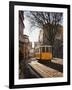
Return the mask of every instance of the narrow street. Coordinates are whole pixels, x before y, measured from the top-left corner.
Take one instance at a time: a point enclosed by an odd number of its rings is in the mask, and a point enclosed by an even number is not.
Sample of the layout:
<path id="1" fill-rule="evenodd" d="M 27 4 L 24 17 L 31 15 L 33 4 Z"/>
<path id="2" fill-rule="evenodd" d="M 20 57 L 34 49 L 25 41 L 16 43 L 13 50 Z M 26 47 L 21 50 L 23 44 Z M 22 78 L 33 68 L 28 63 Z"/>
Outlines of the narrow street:
<path id="1" fill-rule="evenodd" d="M 43 63 L 38 62 L 38 60 L 36 60 L 35 58 L 31 58 L 30 60 L 28 60 L 28 63 L 24 73 L 25 72 L 24 75 L 26 76 L 25 78 L 51 78 L 51 77 L 62 77 L 63 76 L 63 70 L 59 70 L 59 69 L 63 69 L 63 65 L 61 64 L 62 61 L 60 61 L 58 62 L 58 60 L 56 61 L 56 60 L 53 60 L 51 62 L 45 63 L 44 64 Z M 45 65 L 45 64 L 47 64 Z M 56 68 L 55 67 L 56 67 Z M 59 67 L 59 68 L 58 68 Z"/>

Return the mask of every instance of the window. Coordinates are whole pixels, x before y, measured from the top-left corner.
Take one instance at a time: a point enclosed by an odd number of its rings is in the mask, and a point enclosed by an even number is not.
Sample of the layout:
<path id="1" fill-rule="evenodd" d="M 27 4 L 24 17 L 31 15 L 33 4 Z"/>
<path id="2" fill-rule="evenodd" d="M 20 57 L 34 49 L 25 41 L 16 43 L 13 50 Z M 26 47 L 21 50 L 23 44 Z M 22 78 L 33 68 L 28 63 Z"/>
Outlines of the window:
<path id="1" fill-rule="evenodd" d="M 42 52 L 45 52 L 45 47 L 42 47 Z"/>
<path id="2" fill-rule="evenodd" d="M 39 52 L 39 48 L 36 48 L 35 51 L 35 53 L 38 53 Z"/>
<path id="3" fill-rule="evenodd" d="M 42 47 L 40 47 L 40 52 L 42 52 Z"/>
<path id="4" fill-rule="evenodd" d="M 49 52 L 52 52 L 52 47 L 49 47 L 48 51 L 49 49 Z"/>
<path id="5" fill-rule="evenodd" d="M 52 47 L 46 47 L 46 52 L 52 52 Z"/>
<path id="6" fill-rule="evenodd" d="M 48 47 L 46 47 L 46 52 L 48 52 Z"/>

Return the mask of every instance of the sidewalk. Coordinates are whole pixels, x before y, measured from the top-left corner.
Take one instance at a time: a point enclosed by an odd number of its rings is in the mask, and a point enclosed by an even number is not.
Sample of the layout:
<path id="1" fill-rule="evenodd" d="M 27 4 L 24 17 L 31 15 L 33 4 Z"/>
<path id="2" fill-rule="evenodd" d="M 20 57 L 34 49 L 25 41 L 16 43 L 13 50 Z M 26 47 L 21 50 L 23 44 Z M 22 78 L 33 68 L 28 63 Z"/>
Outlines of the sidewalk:
<path id="1" fill-rule="evenodd" d="M 55 63 L 63 65 L 63 59 L 59 58 L 53 58 L 51 61 Z"/>

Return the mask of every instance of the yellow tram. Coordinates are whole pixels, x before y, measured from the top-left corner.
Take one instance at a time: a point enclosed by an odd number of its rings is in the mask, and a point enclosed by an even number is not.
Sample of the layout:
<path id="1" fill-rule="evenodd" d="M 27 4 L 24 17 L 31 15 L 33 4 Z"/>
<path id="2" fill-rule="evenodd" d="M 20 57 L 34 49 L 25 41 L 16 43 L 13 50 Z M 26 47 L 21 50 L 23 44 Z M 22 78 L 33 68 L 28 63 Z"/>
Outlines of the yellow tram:
<path id="1" fill-rule="evenodd" d="M 45 60 L 48 61 L 46 60 L 51 61 L 52 57 L 52 46 L 48 45 L 41 45 L 43 46 L 39 46 L 35 48 L 35 58 L 39 60 Z"/>

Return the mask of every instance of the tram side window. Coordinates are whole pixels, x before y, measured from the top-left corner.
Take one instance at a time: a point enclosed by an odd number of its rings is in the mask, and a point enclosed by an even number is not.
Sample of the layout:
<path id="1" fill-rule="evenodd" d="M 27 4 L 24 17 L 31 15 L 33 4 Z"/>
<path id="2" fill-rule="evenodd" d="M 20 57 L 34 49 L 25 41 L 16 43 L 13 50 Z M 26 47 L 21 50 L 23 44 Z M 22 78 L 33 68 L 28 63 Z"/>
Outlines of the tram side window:
<path id="1" fill-rule="evenodd" d="M 39 47 L 37 50 L 37 53 L 39 53 Z"/>
<path id="2" fill-rule="evenodd" d="M 37 53 L 37 49 L 36 48 L 35 53 Z"/>
<path id="3" fill-rule="evenodd" d="M 50 46 L 49 51 L 50 52 L 52 52 L 52 48 Z"/>
<path id="4" fill-rule="evenodd" d="M 39 48 L 38 47 L 35 51 L 37 54 L 39 52 Z"/>
<path id="5" fill-rule="evenodd" d="M 45 52 L 45 47 L 42 47 L 42 52 Z"/>
<path id="6" fill-rule="evenodd" d="M 40 47 L 40 52 L 42 52 L 42 47 Z"/>

